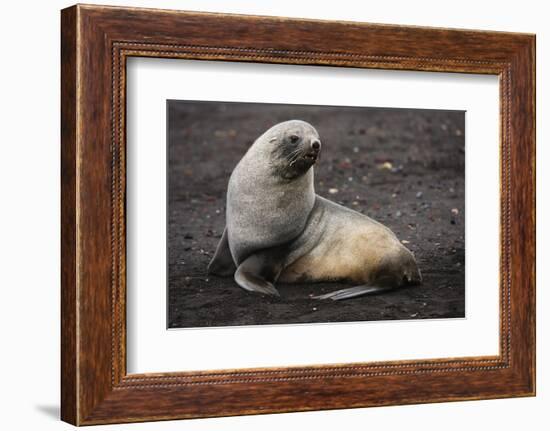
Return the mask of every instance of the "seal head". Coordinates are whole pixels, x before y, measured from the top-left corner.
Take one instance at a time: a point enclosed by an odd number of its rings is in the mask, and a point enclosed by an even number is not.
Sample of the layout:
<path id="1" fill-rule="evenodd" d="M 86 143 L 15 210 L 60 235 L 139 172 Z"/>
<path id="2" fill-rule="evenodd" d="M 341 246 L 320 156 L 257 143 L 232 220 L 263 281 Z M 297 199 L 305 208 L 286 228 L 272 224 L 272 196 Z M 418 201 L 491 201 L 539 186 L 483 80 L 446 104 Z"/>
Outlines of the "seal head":
<path id="1" fill-rule="evenodd" d="M 317 131 L 309 124 L 303 121 L 297 120 L 293 120 L 278 124 L 267 131 L 267 145 L 270 147 L 273 172 L 285 179 L 290 180 L 294 179 L 306 173 L 316 162 L 320 156 L 321 148 L 321 143 Z"/>

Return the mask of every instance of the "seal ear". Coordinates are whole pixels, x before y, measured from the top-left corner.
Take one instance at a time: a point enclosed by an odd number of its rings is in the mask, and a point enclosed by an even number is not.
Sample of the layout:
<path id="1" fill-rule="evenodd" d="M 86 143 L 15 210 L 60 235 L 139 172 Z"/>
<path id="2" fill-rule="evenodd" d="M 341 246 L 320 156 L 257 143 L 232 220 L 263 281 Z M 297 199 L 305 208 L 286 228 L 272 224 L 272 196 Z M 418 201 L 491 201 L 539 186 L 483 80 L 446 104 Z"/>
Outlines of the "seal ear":
<path id="1" fill-rule="evenodd" d="M 222 237 L 219 242 L 214 256 L 208 266 L 207 273 L 222 276 L 230 276 L 234 274 L 236 267 L 231 254 L 229 246 L 227 232 L 227 228 L 224 228 L 224 231 Z"/>

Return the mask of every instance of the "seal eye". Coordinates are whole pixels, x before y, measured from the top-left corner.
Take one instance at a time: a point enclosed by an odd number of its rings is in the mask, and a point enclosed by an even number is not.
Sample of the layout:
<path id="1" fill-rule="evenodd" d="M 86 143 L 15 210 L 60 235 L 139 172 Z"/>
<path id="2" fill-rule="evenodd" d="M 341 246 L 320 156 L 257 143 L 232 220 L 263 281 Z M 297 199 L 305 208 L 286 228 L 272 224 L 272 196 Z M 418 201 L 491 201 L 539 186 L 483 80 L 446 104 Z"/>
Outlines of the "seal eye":
<path id="1" fill-rule="evenodd" d="M 299 140 L 300 139 L 299 136 L 295 135 L 291 135 L 290 137 L 290 141 L 293 143 L 297 143 Z"/>

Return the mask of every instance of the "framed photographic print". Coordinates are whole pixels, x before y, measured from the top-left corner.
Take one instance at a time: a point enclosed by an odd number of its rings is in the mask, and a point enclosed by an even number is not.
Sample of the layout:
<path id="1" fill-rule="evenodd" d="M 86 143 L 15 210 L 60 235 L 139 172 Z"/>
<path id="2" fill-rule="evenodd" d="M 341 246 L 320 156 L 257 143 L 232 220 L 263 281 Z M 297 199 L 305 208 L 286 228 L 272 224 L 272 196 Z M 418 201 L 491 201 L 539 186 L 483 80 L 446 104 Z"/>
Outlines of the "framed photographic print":
<path id="1" fill-rule="evenodd" d="M 535 395 L 535 39 L 534 35 L 158 10 L 80 5 L 62 10 L 62 420 L 80 425 L 526 396 Z"/>

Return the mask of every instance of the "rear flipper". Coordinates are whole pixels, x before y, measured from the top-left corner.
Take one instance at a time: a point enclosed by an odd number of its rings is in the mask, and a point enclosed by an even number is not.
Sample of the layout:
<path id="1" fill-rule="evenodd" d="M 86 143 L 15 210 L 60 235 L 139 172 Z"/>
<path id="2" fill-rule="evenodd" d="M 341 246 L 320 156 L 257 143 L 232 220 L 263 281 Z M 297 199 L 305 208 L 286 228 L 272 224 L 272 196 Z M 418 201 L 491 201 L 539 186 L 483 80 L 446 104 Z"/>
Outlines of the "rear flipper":
<path id="1" fill-rule="evenodd" d="M 230 251 L 227 234 L 227 228 L 225 228 L 222 237 L 219 242 L 214 256 L 209 264 L 207 269 L 208 273 L 221 276 L 229 276 L 233 275 L 236 269 L 236 266 L 234 262 Z"/>
<path id="2" fill-rule="evenodd" d="M 383 292 L 395 289 L 395 287 L 387 286 L 378 286 L 360 285 L 335 291 L 326 294 L 315 296 L 312 298 L 323 300 L 330 299 L 335 301 L 348 299 L 370 294 L 374 294 Z"/>
<path id="3" fill-rule="evenodd" d="M 279 297 L 280 295 L 273 283 L 277 280 L 283 268 L 283 264 L 286 253 L 281 253 L 281 247 L 264 250 L 250 256 L 241 263 L 235 272 L 234 279 L 239 286 L 248 291 Z"/>

